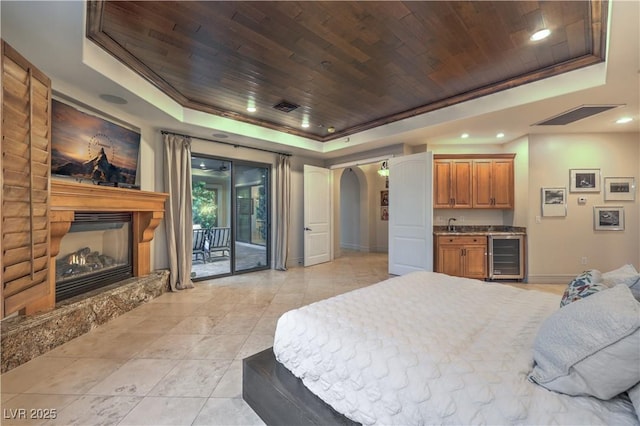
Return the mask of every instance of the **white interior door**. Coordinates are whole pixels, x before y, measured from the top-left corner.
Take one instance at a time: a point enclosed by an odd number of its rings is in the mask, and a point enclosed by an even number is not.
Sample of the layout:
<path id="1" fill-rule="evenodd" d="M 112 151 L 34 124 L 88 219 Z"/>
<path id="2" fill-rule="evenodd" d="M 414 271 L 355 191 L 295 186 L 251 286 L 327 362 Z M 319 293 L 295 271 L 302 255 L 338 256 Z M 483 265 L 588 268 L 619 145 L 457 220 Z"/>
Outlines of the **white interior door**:
<path id="1" fill-rule="evenodd" d="M 303 165 L 304 179 L 304 266 L 309 266 L 330 261 L 331 257 L 331 214 L 332 210 L 331 183 L 330 169 L 323 168 L 307 165 Z"/>
<path id="2" fill-rule="evenodd" d="M 400 275 L 419 270 L 433 271 L 433 214 L 432 201 L 433 193 L 432 178 L 433 156 L 432 151 L 400 157 L 393 157 L 389 161 L 389 274 Z"/>

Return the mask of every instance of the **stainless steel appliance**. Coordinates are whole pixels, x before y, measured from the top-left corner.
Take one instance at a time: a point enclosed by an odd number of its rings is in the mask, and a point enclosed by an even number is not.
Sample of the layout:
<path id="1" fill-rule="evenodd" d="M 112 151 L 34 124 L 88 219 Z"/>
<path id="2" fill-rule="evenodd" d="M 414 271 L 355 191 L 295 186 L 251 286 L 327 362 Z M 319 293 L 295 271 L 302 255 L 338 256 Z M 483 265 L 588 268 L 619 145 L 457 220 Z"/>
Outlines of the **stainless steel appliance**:
<path id="1" fill-rule="evenodd" d="M 499 279 L 520 280 L 524 279 L 525 269 L 525 262 L 524 249 L 525 235 L 490 235 L 488 241 L 489 280 L 495 280 Z"/>

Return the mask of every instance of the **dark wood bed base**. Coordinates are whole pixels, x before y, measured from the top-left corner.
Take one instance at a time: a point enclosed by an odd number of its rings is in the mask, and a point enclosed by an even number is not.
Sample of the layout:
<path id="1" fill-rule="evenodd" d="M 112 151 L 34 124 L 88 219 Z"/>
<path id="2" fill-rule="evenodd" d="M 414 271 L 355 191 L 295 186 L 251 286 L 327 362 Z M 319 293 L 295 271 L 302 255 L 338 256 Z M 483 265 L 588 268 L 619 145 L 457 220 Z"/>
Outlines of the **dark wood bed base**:
<path id="1" fill-rule="evenodd" d="M 276 360 L 272 347 L 244 359 L 243 363 L 242 392 L 243 398 L 267 425 L 359 425 L 337 412 L 305 387 L 301 380 L 293 375 L 292 373 Z"/>

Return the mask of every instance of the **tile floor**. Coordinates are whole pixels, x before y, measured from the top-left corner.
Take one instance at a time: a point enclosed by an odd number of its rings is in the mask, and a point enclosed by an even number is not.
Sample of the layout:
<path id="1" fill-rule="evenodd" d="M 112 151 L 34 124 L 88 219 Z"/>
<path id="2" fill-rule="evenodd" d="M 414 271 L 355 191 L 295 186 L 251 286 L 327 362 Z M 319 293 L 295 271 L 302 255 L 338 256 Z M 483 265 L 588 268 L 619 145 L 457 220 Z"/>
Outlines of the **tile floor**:
<path id="1" fill-rule="evenodd" d="M 84 335 L 0 376 L 2 414 L 1 425 L 76 425 L 87 426 L 110 425 L 254 425 L 263 423 L 241 397 L 241 359 L 271 346 L 277 318 L 290 309 L 380 281 L 387 278 L 387 256 L 383 254 L 363 254 L 352 252 L 330 263 L 306 268 L 293 268 L 286 272 L 270 270 L 200 282 L 195 289 L 164 295 Z M 562 286 L 543 286 L 539 289 L 561 292 Z M 41 418 L 54 412 L 55 420 Z"/>

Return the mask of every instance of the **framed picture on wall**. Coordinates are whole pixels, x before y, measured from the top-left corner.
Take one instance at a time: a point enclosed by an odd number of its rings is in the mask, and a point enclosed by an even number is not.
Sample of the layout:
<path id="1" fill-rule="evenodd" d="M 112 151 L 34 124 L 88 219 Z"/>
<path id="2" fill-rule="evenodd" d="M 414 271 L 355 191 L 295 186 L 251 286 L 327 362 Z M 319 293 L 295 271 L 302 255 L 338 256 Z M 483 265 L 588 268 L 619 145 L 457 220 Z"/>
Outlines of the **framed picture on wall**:
<path id="1" fill-rule="evenodd" d="M 605 230 L 620 231 L 624 230 L 624 208 L 620 206 L 594 206 L 594 230 Z"/>
<path id="2" fill-rule="evenodd" d="M 75 107 L 54 99 L 52 99 L 51 152 L 51 172 L 54 177 L 72 178 L 80 182 L 84 181 L 96 183 L 128 184 L 134 185 L 136 181 L 141 136 L 139 132 L 119 125 L 95 115 L 82 111 Z"/>
<path id="3" fill-rule="evenodd" d="M 383 206 L 388 206 L 389 204 L 389 191 L 387 190 L 382 190 L 381 193 L 381 201 L 380 205 Z"/>
<path id="4" fill-rule="evenodd" d="M 600 192 L 600 169 L 570 169 L 570 192 Z"/>
<path id="5" fill-rule="evenodd" d="M 635 178 L 631 177 L 604 177 L 604 201 L 634 201 L 636 189 L 635 182 Z"/>
<path id="6" fill-rule="evenodd" d="M 381 206 L 381 215 L 380 217 L 382 221 L 388 221 L 389 219 L 388 212 L 388 208 L 387 206 L 383 206 L 382 208 Z"/>
<path id="7" fill-rule="evenodd" d="M 548 217 L 553 216 L 567 216 L 566 187 L 550 187 L 544 188 L 543 186 L 541 196 L 542 216 Z"/>

